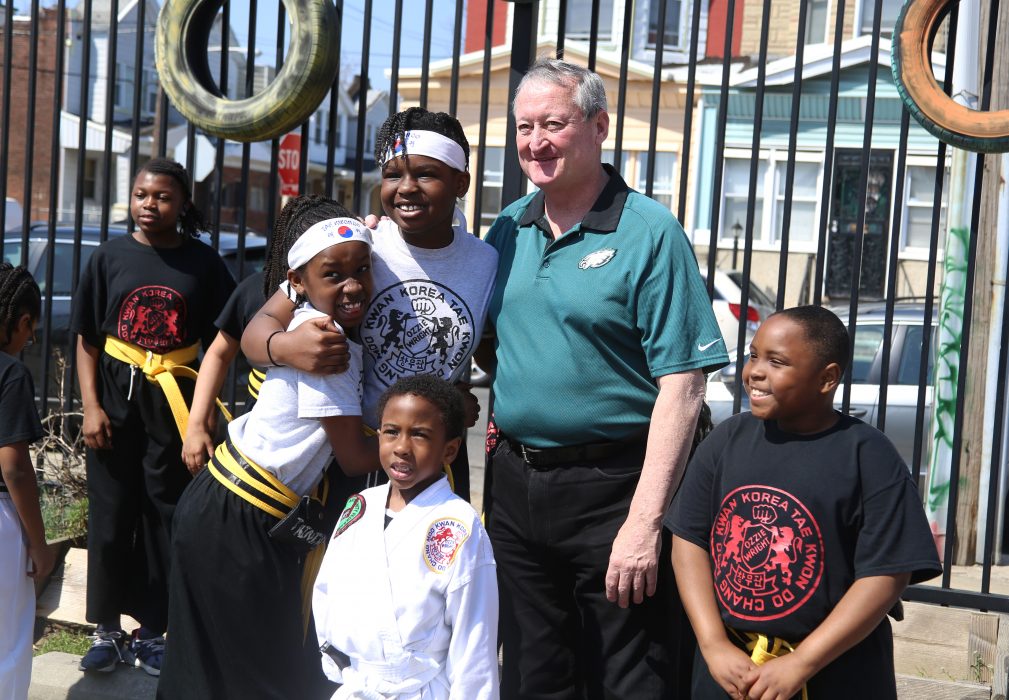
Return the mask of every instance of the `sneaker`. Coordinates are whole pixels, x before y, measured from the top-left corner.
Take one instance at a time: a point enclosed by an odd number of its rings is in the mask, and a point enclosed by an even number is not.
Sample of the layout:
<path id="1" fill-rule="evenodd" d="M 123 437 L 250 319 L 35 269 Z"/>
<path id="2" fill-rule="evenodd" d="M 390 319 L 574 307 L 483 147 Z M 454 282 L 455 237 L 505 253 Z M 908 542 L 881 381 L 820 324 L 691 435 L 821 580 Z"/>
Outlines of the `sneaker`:
<path id="1" fill-rule="evenodd" d="M 79 663 L 79 670 L 87 672 L 101 672 L 106 673 L 114 671 L 118 663 L 126 663 L 125 654 L 127 642 L 127 636 L 123 630 L 98 630 L 92 637 L 93 641 L 91 646 Z"/>
<path id="2" fill-rule="evenodd" d="M 150 675 L 159 677 L 164 652 L 165 638 L 161 636 L 148 639 L 139 639 L 134 632 L 134 637 L 130 645 L 130 650 L 134 657 L 134 664 L 137 668 L 141 668 Z"/>

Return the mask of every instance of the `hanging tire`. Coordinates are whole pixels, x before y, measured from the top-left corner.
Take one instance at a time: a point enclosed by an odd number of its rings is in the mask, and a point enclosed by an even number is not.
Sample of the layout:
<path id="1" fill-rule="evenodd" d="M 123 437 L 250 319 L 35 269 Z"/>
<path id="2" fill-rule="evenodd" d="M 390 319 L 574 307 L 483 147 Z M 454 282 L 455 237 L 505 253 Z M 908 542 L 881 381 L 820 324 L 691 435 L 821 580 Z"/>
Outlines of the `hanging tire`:
<path id="1" fill-rule="evenodd" d="M 895 27 L 891 51 L 891 68 L 896 87 L 910 114 L 930 133 L 941 141 L 962 149 L 983 153 L 1009 152 L 1009 110 L 983 112 L 972 110 L 954 101 L 944 93 L 933 75 L 930 57 L 932 43 L 941 22 L 957 0 L 906 0 L 899 14 Z"/>
<path id="2" fill-rule="evenodd" d="M 329 93 L 336 78 L 339 57 L 329 40 L 340 32 L 339 20 L 332 0 L 282 0 L 292 23 L 290 48 L 280 71 L 263 92 L 248 99 L 230 100 L 224 97 L 209 67 L 208 42 L 215 18 L 224 0 L 166 0 L 159 14 L 156 38 L 156 63 L 161 83 L 176 109 L 190 122 L 209 135 L 244 142 L 267 140 L 278 137 L 300 126 L 311 116 Z"/>

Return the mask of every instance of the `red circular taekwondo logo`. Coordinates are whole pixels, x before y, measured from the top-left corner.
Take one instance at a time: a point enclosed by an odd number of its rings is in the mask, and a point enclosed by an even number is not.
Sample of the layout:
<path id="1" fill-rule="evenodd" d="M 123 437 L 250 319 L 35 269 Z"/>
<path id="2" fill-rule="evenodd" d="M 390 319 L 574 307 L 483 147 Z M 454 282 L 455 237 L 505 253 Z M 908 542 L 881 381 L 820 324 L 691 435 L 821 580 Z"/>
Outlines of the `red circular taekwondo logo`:
<path id="1" fill-rule="evenodd" d="M 752 485 L 735 489 L 724 498 L 712 529 L 710 538 L 717 594 L 721 603 L 732 616 L 746 620 L 763 621 L 781 618 L 800 608 L 817 589 L 823 574 L 823 544 L 818 525 L 806 507 L 788 492 L 767 486 Z"/>
<path id="2" fill-rule="evenodd" d="M 120 308 L 118 323 L 118 334 L 119 338 L 148 350 L 160 353 L 182 346 L 185 338 L 187 312 L 185 298 L 177 291 L 165 286 L 148 286 L 138 288 L 126 296 Z"/>

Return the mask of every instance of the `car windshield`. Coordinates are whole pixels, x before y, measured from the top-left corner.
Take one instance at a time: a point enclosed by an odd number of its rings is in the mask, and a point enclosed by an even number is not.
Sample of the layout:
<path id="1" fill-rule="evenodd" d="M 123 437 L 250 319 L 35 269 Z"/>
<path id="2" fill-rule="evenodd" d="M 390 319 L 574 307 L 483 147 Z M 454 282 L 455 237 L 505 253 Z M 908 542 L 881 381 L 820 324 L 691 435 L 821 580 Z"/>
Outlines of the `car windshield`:
<path id="1" fill-rule="evenodd" d="M 751 280 L 749 286 L 749 301 L 755 304 L 771 308 L 775 308 L 775 301 L 763 290 Z M 734 283 L 742 290 L 742 273 L 738 271 L 730 271 L 727 274 Z"/>

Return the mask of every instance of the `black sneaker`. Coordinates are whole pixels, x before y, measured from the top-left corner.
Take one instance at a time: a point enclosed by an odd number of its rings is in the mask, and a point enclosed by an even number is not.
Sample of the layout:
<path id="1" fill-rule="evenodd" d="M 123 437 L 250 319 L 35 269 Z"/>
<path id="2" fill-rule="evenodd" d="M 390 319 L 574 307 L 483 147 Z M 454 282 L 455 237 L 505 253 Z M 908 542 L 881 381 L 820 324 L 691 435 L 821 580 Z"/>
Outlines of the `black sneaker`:
<path id="1" fill-rule="evenodd" d="M 162 636 L 146 639 L 138 639 L 135 632 L 134 637 L 130 644 L 130 651 L 134 657 L 134 663 L 136 667 L 141 668 L 150 675 L 159 677 L 166 639 Z"/>
<path id="2" fill-rule="evenodd" d="M 79 670 L 87 672 L 101 672 L 106 673 L 114 671 L 118 663 L 126 663 L 125 654 L 127 642 L 127 636 L 123 630 L 98 630 L 92 637 L 93 641 L 91 646 L 79 663 Z"/>

